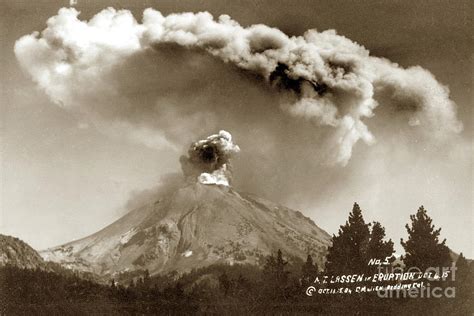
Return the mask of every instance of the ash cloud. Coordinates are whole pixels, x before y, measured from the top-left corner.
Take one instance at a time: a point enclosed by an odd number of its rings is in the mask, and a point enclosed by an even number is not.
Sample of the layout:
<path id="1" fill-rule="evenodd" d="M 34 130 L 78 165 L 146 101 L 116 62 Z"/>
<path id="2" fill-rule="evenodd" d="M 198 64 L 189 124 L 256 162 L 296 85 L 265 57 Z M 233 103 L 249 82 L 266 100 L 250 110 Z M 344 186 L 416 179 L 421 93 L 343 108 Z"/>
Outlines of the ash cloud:
<path id="1" fill-rule="evenodd" d="M 232 182 L 232 171 L 231 158 L 241 151 L 239 146 L 234 143 L 232 139 L 232 135 L 226 131 L 222 130 L 215 134 L 211 135 L 205 139 L 197 141 L 191 144 L 186 155 L 182 155 L 180 158 L 182 173 L 170 173 L 162 175 L 157 184 L 152 187 L 142 190 L 132 191 L 124 207 L 126 211 L 133 210 L 149 203 L 158 200 L 171 194 L 188 183 L 193 183 L 197 182 L 208 185 L 219 185 L 230 186 Z"/>
<path id="2" fill-rule="evenodd" d="M 140 190 L 132 191 L 129 196 L 128 200 L 124 206 L 124 210 L 129 211 L 133 210 L 148 204 L 149 203 L 153 203 L 160 199 L 169 195 L 184 185 L 184 182 L 182 174 L 176 173 L 169 173 L 161 176 L 160 179 L 156 185 L 150 188 L 144 190 Z"/>
<path id="3" fill-rule="evenodd" d="M 276 148 L 291 148 L 295 152 L 304 152 L 308 160 L 317 164 L 346 165 L 352 156 L 355 144 L 360 141 L 369 145 L 379 141 L 376 134 L 383 135 L 379 130 L 371 128 L 369 122 L 382 118 L 386 121 L 378 126 L 398 125 L 401 117 L 410 133 L 422 134 L 428 139 L 443 140 L 461 131 L 462 125 L 456 114 L 456 105 L 449 97 L 449 89 L 439 83 L 430 72 L 418 66 L 405 69 L 388 60 L 371 56 L 367 49 L 332 30 L 323 31 L 309 30 L 301 36 L 288 36 L 278 29 L 259 24 L 243 27 L 226 15 L 215 18 L 207 12 L 163 15 L 154 9 L 145 9 L 141 23 L 127 10 L 104 9 L 88 21 L 79 20 L 79 11 L 73 8 L 64 8 L 48 20 L 46 29 L 20 38 L 15 44 L 15 53 L 21 66 L 57 105 L 83 116 L 104 133 L 127 138 L 153 148 L 170 148 L 177 152 L 196 135 L 203 134 L 223 126 L 233 131 L 255 155 L 275 155 L 270 163 L 276 163 L 280 158 Z M 267 142 L 252 146 L 251 141 L 257 132 Z M 238 71 L 252 75 L 243 76 Z"/>
<path id="4" fill-rule="evenodd" d="M 218 134 L 214 134 L 203 140 L 199 140 L 191 145 L 186 156 L 181 156 L 180 160 L 184 176 L 189 181 L 197 181 L 203 184 L 212 184 L 229 186 L 232 180 L 231 157 L 240 151 L 239 146 L 233 143 L 231 134 L 227 131 L 221 130 Z"/>

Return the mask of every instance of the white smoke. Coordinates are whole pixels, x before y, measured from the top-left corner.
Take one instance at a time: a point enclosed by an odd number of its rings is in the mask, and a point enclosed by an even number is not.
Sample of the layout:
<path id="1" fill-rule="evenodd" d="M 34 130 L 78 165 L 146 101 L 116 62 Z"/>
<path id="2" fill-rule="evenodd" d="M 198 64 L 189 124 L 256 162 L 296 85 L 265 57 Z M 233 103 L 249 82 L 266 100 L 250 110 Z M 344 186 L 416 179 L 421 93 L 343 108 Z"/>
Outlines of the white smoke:
<path id="1" fill-rule="evenodd" d="M 216 170 L 211 173 L 204 172 L 199 175 L 198 180 L 200 183 L 210 185 L 212 184 L 219 185 L 229 186 L 229 179 L 227 175 L 227 169 L 226 165 L 225 165 L 220 168 L 220 169 Z"/>
<path id="2" fill-rule="evenodd" d="M 182 165 L 183 172 L 186 178 L 190 178 L 198 181 L 203 184 L 211 184 L 229 186 L 231 181 L 231 173 L 230 160 L 232 156 L 240 151 L 239 146 L 233 143 L 231 134 L 227 131 L 221 130 L 218 134 L 214 134 L 203 140 L 193 143 L 188 151 L 188 157 L 182 156 L 180 160 Z"/>
<path id="3" fill-rule="evenodd" d="M 189 51 L 189 64 L 200 63 L 193 60 L 205 52 L 226 63 L 259 76 L 281 93 L 280 108 L 291 116 L 304 118 L 319 126 L 326 126 L 334 130 L 328 138 L 331 162 L 345 165 L 350 159 L 354 145 L 360 140 L 370 145 L 377 140 L 365 121 L 373 117 L 378 106 L 406 114 L 409 125 L 418 127 L 437 137 L 459 132 L 463 127 L 456 117 L 456 106 L 449 98 L 449 90 L 439 83 L 430 72 L 420 67 L 402 68 L 387 60 L 371 56 L 364 47 L 330 30 L 322 32 L 310 29 L 302 36 L 288 36 L 279 30 L 262 24 L 243 27 L 226 15 L 222 15 L 215 19 L 208 12 L 171 14 L 166 17 L 154 9 L 145 9 L 142 23 L 137 22 L 129 11 L 109 8 L 100 12 L 89 21 L 78 20 L 79 12 L 72 8 L 62 8 L 57 15 L 48 20 L 47 27 L 41 34 L 37 32 L 20 38 L 15 45 L 15 53 L 21 65 L 57 105 L 72 109 L 100 122 L 114 121 L 128 130 L 127 137 L 150 145 L 173 143 L 176 126 L 169 123 L 166 115 L 174 112 L 173 118 L 181 117 L 191 131 L 199 128 L 222 109 L 210 108 L 195 108 L 178 105 L 179 109 L 157 105 L 139 108 L 129 100 L 134 98 L 133 91 L 126 97 L 116 97 L 128 92 L 115 82 L 115 73 L 122 65 L 135 62 L 135 58 L 156 54 L 159 58 L 161 52 L 179 47 Z M 168 74 L 163 72 L 155 91 L 167 91 L 169 83 L 164 83 Z M 148 116 L 132 117 L 130 113 L 155 111 L 154 120 L 147 121 Z M 217 173 L 202 176 L 203 182 L 221 178 Z M 166 140 L 161 135 L 150 141 L 152 131 L 164 132 Z M 173 83 L 180 87 L 180 80 L 169 80 Z M 182 68 L 190 68 L 184 61 Z M 110 100 L 118 100 L 116 104 Z"/>

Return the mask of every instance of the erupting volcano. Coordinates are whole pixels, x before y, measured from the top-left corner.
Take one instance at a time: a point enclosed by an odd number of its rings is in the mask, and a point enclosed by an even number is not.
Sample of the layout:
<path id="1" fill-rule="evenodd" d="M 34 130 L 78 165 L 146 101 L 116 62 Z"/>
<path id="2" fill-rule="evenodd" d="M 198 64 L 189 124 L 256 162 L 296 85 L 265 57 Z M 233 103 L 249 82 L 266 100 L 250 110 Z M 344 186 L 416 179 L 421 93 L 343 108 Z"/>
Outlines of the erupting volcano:
<path id="1" fill-rule="evenodd" d="M 329 235 L 301 213 L 250 194 L 238 192 L 231 187 L 231 157 L 241 149 L 232 141 L 231 134 L 224 131 L 192 144 L 187 155 L 180 158 L 185 179 L 175 190 L 153 197 L 146 203 L 130 212 L 115 222 L 96 233 L 85 238 L 40 252 L 44 259 L 57 262 L 67 267 L 108 276 L 123 272 L 148 269 L 152 275 L 175 270 L 181 272 L 216 263 L 244 263 L 259 264 L 265 256 L 280 248 L 290 258 L 304 260 L 309 253 L 321 266 L 327 248 L 331 241 Z"/>

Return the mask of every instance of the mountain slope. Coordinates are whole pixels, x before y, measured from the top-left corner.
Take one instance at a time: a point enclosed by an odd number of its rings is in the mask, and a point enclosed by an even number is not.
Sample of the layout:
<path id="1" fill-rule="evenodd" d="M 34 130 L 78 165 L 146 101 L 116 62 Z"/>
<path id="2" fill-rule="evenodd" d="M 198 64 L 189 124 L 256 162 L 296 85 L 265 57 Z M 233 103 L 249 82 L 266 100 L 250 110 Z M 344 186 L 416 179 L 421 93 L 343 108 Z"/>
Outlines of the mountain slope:
<path id="1" fill-rule="evenodd" d="M 57 262 L 67 267 L 107 275 L 128 271 L 148 269 L 153 274 L 172 271 L 185 271 L 215 263 L 226 262 L 231 264 L 242 262 L 257 264 L 268 254 L 280 249 L 289 257 L 304 260 L 308 253 L 312 254 L 318 264 L 322 265 L 327 247 L 330 243 L 330 236 L 302 214 L 266 200 L 247 194 L 241 194 L 226 186 L 206 185 L 196 183 L 182 187 L 169 195 L 135 210 L 98 232 L 83 239 L 40 252 L 44 259 Z"/>
<path id="2" fill-rule="evenodd" d="M 44 261 L 40 255 L 31 247 L 27 244 L 21 240 L 17 238 L 0 234 L 0 266 L 10 265 L 15 266 L 21 268 L 36 269 L 37 268 L 44 269 L 46 265 Z"/>

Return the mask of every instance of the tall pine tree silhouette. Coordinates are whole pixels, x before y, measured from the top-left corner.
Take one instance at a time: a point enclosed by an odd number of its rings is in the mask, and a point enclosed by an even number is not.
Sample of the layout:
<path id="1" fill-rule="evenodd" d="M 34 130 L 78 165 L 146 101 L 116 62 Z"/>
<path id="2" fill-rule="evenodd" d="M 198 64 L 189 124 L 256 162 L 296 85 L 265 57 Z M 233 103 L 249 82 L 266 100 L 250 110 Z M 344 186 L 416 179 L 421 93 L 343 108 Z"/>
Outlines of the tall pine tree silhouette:
<path id="1" fill-rule="evenodd" d="M 338 235 L 333 236 L 333 244 L 329 247 L 326 264 L 326 273 L 334 275 L 339 274 L 362 273 L 367 265 L 365 253 L 368 245 L 370 236 L 369 225 L 364 222 L 361 209 L 357 203 L 354 203 L 352 212 L 349 215 L 348 221 L 339 228 Z"/>
<path id="2" fill-rule="evenodd" d="M 306 262 L 305 262 L 302 267 L 302 271 L 301 284 L 305 286 L 310 284 L 313 283 L 318 273 L 318 269 L 317 265 L 313 262 L 312 256 L 308 254 Z"/>
<path id="3" fill-rule="evenodd" d="M 456 296 L 457 304 L 461 307 L 460 310 L 466 312 L 463 314 L 468 315 L 469 307 L 472 309 L 472 299 L 474 296 L 474 283 L 473 264 L 468 262 L 468 261 L 464 256 L 461 252 L 456 262 L 456 270 L 454 276 L 449 276 L 454 279 L 452 283 L 456 289 Z"/>
<path id="4" fill-rule="evenodd" d="M 287 293 L 286 288 L 287 287 L 289 271 L 285 270 L 288 263 L 283 257 L 282 253 L 280 249 L 278 249 L 277 256 L 270 255 L 267 259 L 265 264 L 263 268 L 264 285 L 264 289 L 267 293 L 266 296 L 270 299 L 275 299 L 284 297 Z"/>
<path id="5" fill-rule="evenodd" d="M 288 263 L 287 261 L 283 259 L 283 257 L 282 253 L 280 249 L 278 249 L 277 255 L 275 263 L 275 278 L 280 286 L 285 286 L 288 279 L 288 271 L 286 271 L 286 266 Z"/>
<path id="6" fill-rule="evenodd" d="M 369 259 L 379 259 L 383 260 L 387 257 L 392 256 L 394 252 L 392 240 L 385 241 L 385 230 L 380 223 L 375 221 L 371 231 L 370 224 L 366 224 L 363 218 L 361 209 L 357 203 L 354 203 L 353 209 L 344 225 L 340 227 L 338 234 L 333 236 L 333 244 L 328 250 L 325 273 L 335 275 L 340 274 L 361 273 L 368 272 L 375 269 L 375 266 L 368 266 Z"/>
<path id="7" fill-rule="evenodd" d="M 390 262 L 394 260 L 393 254 L 394 252 L 394 243 L 389 239 L 388 241 L 384 241 L 385 235 L 385 230 L 383 226 L 378 222 L 374 222 L 372 226 L 371 232 L 366 254 L 366 259 L 369 260 L 373 258 L 380 259 L 384 259 L 387 257 L 391 257 Z M 376 266 L 372 266 L 373 269 L 368 270 L 376 270 Z"/>
<path id="8" fill-rule="evenodd" d="M 432 219 L 427 215 L 427 212 L 422 205 L 418 210 L 416 214 L 410 216 L 411 222 L 411 228 L 407 223 L 406 228 L 409 236 L 406 242 L 401 238 L 401 242 L 406 254 L 404 255 L 403 262 L 407 268 L 416 267 L 422 271 L 424 271 L 430 267 L 447 267 L 451 265 L 451 260 L 449 248 L 445 245 L 446 239 L 440 242 L 439 239 L 441 228 L 436 229 L 432 223 Z"/>

